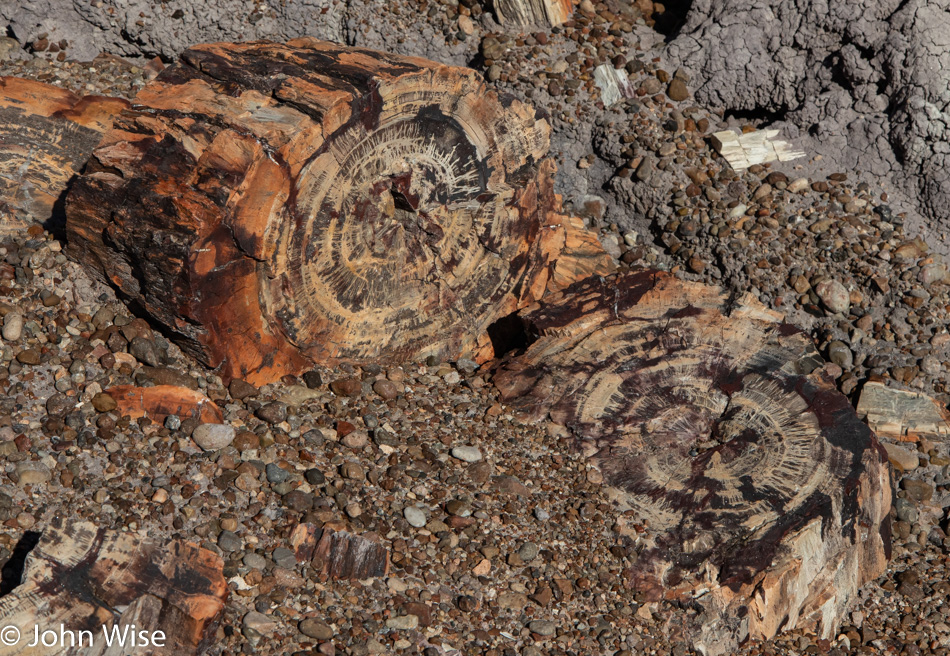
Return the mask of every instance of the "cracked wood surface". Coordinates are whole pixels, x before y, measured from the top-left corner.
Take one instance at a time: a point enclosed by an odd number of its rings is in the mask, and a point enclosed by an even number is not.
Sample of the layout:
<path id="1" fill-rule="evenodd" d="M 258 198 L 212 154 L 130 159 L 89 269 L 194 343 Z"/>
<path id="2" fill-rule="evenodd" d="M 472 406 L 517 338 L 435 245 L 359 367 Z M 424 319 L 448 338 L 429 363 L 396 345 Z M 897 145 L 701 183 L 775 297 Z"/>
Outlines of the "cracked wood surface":
<path id="1" fill-rule="evenodd" d="M 559 26 L 569 19 L 573 11 L 573 3 L 569 0 L 495 0 L 493 4 L 496 14 L 501 24 L 525 27 L 537 25 Z"/>
<path id="2" fill-rule="evenodd" d="M 0 655 L 100 655 L 126 653 L 188 656 L 203 653 L 210 645 L 228 593 L 221 557 L 185 541 L 161 542 L 136 532 L 114 531 L 98 528 L 90 522 L 56 518 L 28 555 L 21 584 L 0 600 L 0 626 L 16 626 L 22 638 L 16 645 L 0 644 Z M 131 649 L 127 641 L 125 650 L 107 647 L 102 628 L 133 626 L 136 630 L 161 631 L 166 635 L 165 649 L 143 647 Z M 60 625 L 75 632 L 90 631 L 93 636 L 92 645 L 74 646 L 67 640 L 52 647 L 27 647 L 33 640 L 33 626 L 58 632 Z"/>
<path id="3" fill-rule="evenodd" d="M 728 652 L 747 636 L 766 639 L 783 629 L 803 627 L 832 638 L 861 585 L 882 573 L 890 550 L 888 513 L 891 497 L 887 459 L 877 439 L 820 369 L 811 374 L 817 354 L 810 340 L 750 297 L 731 305 L 720 289 L 677 280 L 664 272 L 642 271 L 586 280 L 547 298 L 521 314 L 536 341 L 497 371 L 495 382 L 505 401 L 530 420 L 548 421 L 548 428 L 599 468 L 613 498 L 631 511 L 624 533 L 635 543 L 637 555 L 627 572 L 628 584 L 649 598 L 691 601 L 703 609 L 691 636 L 707 654 Z"/>
<path id="4" fill-rule="evenodd" d="M 130 104 L 125 100 L 96 96 L 80 97 L 66 90 L 35 81 L 11 77 L 0 77 L 0 234 L 21 230 L 35 221 L 42 222 L 49 220 L 73 177 L 87 160 L 116 113 Z"/>
<path id="5" fill-rule="evenodd" d="M 223 374 L 261 384 L 319 363 L 413 360 L 426 357 L 489 359 L 493 353 L 487 330 L 492 323 L 533 302 L 546 290 L 610 268 L 608 258 L 578 220 L 560 215 L 552 184 L 554 165 L 547 157 L 550 128 L 546 119 L 527 105 L 489 90 L 472 70 L 301 38 L 288 43 L 214 44 L 195 46 L 146 87 L 103 140 L 67 201 L 69 251 L 174 334 L 182 348 Z"/>

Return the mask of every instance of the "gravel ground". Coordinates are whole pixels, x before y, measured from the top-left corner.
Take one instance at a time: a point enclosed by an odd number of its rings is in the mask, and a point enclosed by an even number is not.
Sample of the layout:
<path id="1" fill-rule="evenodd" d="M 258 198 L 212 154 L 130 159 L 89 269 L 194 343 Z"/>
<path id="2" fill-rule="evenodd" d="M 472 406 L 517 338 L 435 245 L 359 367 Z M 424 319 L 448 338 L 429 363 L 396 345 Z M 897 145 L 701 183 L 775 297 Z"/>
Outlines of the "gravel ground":
<path id="1" fill-rule="evenodd" d="M 29 233 L 0 240 L 0 387 L 7 391 L 0 400 L 0 560 L 6 560 L 25 530 L 41 530 L 53 515 L 69 512 L 111 527 L 139 527 L 157 535 L 194 540 L 222 555 L 232 594 L 212 654 L 525 654 L 689 654 L 690 648 L 678 631 L 692 611 L 667 604 L 641 604 L 622 574 L 636 548 L 620 533 L 627 519 L 609 502 L 596 474 L 541 429 L 521 425 L 496 399 L 490 373 L 465 362 L 325 370 L 256 389 L 210 377 L 69 262 L 52 236 L 36 226 Z M 511 40 L 491 31 L 492 21 L 475 21 L 465 39 L 479 39 L 479 65 L 489 80 L 551 112 L 567 205 L 584 216 L 622 266 L 650 265 L 756 296 L 807 329 L 839 371 L 840 389 L 856 403 L 862 384 L 871 379 L 948 399 L 947 266 L 904 226 L 875 182 L 832 170 L 803 179 L 795 163 L 734 173 L 709 147 L 707 134 L 735 124 L 691 102 L 688 79 L 652 56 L 646 16 L 635 8 L 585 2 L 569 25 Z M 950 456 L 946 443 L 923 443 L 903 447 L 896 483 L 894 560 L 882 579 L 869 585 L 838 638 L 822 642 L 793 631 L 768 644 L 745 644 L 742 654 L 950 654 L 950 543 L 945 509 L 950 505 Z M 198 388 L 216 401 L 235 430 L 228 447 L 206 451 L 196 441 L 194 422 L 171 418 L 161 425 L 118 417 L 105 390 L 115 385 L 167 382 Z M 315 564 L 298 564 L 289 554 L 289 534 L 301 521 L 375 535 L 392 553 L 390 577 L 361 582 L 321 582 Z M 83 93 L 131 96 L 154 71 L 110 57 L 83 64 L 46 57 L 12 59 L 0 64 L 0 73 L 33 77 Z M 610 109 L 599 108 L 591 69 L 606 60 L 628 71 L 638 95 Z M 438 4 L 428 17 L 451 41 L 465 5 Z"/>

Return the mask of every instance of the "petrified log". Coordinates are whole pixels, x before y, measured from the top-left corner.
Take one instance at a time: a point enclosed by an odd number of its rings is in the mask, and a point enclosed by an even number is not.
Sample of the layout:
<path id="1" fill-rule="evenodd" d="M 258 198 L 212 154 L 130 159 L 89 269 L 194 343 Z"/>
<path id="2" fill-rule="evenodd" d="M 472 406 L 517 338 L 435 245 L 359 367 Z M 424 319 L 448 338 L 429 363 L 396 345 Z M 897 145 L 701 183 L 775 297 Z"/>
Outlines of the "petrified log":
<path id="1" fill-rule="evenodd" d="M 144 89 L 103 140 L 68 200 L 69 253 L 92 267 L 175 335 L 184 349 L 226 376 L 262 383 L 321 362 L 473 357 L 482 360 L 492 355 L 488 326 L 538 298 L 549 284 L 563 284 L 609 267 L 609 260 L 576 221 L 560 215 L 552 186 L 548 122 L 530 107 L 489 90 L 473 71 L 302 38 L 289 43 L 213 44 L 194 47 Z"/>
<path id="2" fill-rule="evenodd" d="M 223 423 L 224 419 L 221 409 L 203 393 L 184 387 L 172 385 L 154 385 L 150 387 L 140 387 L 129 385 L 108 388 L 105 392 L 117 402 L 116 411 L 121 415 L 136 419 L 148 416 L 153 422 L 161 424 L 170 415 L 179 416 L 182 420 L 194 418 L 201 423 Z"/>
<path id="3" fill-rule="evenodd" d="M 539 25 L 558 26 L 567 21 L 573 10 L 572 0 L 494 0 L 493 5 L 500 24 L 525 27 Z"/>
<path id="4" fill-rule="evenodd" d="M 639 553 L 629 572 L 629 584 L 650 599 L 691 600 L 705 609 L 693 631 L 696 646 L 708 654 L 727 652 L 748 636 L 767 639 L 782 629 L 802 627 L 831 638 L 860 585 L 882 573 L 890 550 L 888 513 L 891 497 L 886 456 L 878 441 L 818 366 L 821 360 L 810 340 L 750 297 L 731 305 L 722 291 L 657 272 L 646 271 L 584 281 L 548 297 L 522 315 L 536 341 L 497 372 L 495 380 L 504 400 L 530 419 L 549 420 L 548 427 L 597 465 L 619 504 L 633 510 L 629 531 Z"/>
<path id="5" fill-rule="evenodd" d="M 19 230 L 33 222 L 44 222 L 49 220 L 74 175 L 88 159 L 104 131 L 110 127 L 112 117 L 130 104 L 126 100 L 96 96 L 79 97 L 69 91 L 39 82 L 11 77 L 0 77 L 0 233 Z"/>
<path id="6" fill-rule="evenodd" d="M 228 593 L 220 556 L 182 540 L 166 543 L 135 532 L 119 532 L 98 528 L 90 522 L 54 519 L 27 557 L 22 583 L 0 601 L 0 626 L 5 627 L 0 644 L 0 655 L 39 654 L 46 656 L 72 654 L 155 653 L 182 656 L 204 653 L 210 645 Z M 53 646 L 26 647 L 35 637 L 35 627 L 56 632 L 54 645 L 49 637 L 45 643 Z M 156 639 L 162 631 L 164 648 L 157 644 L 143 645 L 139 634 L 143 630 Z M 60 641 L 60 625 L 73 633 Z M 13 640 L 12 625 L 19 633 L 19 640 Z M 118 636 L 124 636 L 124 649 L 117 643 Z M 107 634 L 114 642 L 108 650 Z M 136 643 L 129 642 L 134 631 Z"/>

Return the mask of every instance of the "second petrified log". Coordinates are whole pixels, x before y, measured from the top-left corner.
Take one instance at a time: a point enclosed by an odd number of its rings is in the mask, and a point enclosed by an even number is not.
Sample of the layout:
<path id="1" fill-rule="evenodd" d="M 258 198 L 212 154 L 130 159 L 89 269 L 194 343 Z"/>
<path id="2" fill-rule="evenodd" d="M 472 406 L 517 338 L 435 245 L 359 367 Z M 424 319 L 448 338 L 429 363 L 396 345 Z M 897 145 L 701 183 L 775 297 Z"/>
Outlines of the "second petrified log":
<path id="1" fill-rule="evenodd" d="M 638 552 L 627 581 L 648 599 L 690 601 L 704 610 L 692 633 L 696 646 L 708 655 L 728 652 L 747 637 L 767 639 L 783 629 L 801 627 L 832 638 L 861 585 L 882 573 L 889 555 L 890 484 L 886 453 L 818 364 L 822 361 L 808 338 L 751 298 L 732 304 L 719 289 L 678 280 L 666 273 L 643 271 L 583 282 L 549 297 L 523 315 L 535 339 L 525 353 L 502 366 L 495 379 L 504 399 L 529 418 L 548 421 L 549 429 L 598 466 L 616 501 L 632 511 L 626 530 Z"/>
<path id="2" fill-rule="evenodd" d="M 550 129 L 546 119 L 524 104 L 489 90 L 473 71 L 302 38 L 287 44 L 266 43 L 197 45 L 147 87 L 102 141 L 67 202 L 69 250 L 175 335 L 183 348 L 224 375 L 260 384 L 317 363 L 407 360 L 433 355 L 445 359 L 491 357 L 492 349 L 487 330 L 494 322 L 537 299 L 548 288 L 606 269 L 610 261 L 577 222 L 561 215 L 552 188 L 553 163 L 547 157 Z"/>

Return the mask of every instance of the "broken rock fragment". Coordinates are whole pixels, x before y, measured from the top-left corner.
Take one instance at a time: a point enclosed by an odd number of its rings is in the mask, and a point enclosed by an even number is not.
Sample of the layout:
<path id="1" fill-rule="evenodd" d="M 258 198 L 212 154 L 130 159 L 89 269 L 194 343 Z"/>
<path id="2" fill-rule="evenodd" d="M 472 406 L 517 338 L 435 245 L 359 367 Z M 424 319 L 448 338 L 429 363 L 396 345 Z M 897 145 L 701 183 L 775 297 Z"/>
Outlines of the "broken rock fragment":
<path id="1" fill-rule="evenodd" d="M 787 142 L 775 139 L 779 135 L 779 130 L 759 130 L 737 135 L 730 129 L 712 134 L 712 145 L 729 164 L 734 170 L 742 170 L 754 165 L 778 160 L 784 162 L 804 157 L 806 153 L 802 151 L 796 151 Z"/>
<path id="2" fill-rule="evenodd" d="M 595 83 L 601 91 L 601 99 L 605 107 L 609 107 L 619 102 L 623 99 L 635 97 L 636 92 L 629 80 L 626 70 L 614 68 L 611 64 L 604 64 L 595 68 L 594 73 Z"/>
<path id="3" fill-rule="evenodd" d="M 877 435 L 894 440 L 916 442 L 922 438 L 945 440 L 950 436 L 950 413 L 945 406 L 934 399 L 922 393 L 887 388 L 882 382 L 868 382 L 863 387 L 856 410 L 860 417 L 865 418 L 869 426 Z"/>
<path id="4" fill-rule="evenodd" d="M 386 576 L 389 571 L 389 553 L 374 534 L 357 535 L 343 530 L 335 530 L 328 525 L 322 528 L 310 523 L 302 523 L 295 528 L 290 538 L 291 546 L 298 562 L 309 562 L 319 573 L 321 580 L 336 579 L 365 579 Z"/>
<path id="5" fill-rule="evenodd" d="M 82 653 L 119 653 L 117 644 L 107 650 L 104 631 L 111 636 L 133 627 L 138 638 L 143 630 L 155 644 L 133 648 L 126 641 L 124 653 L 140 652 L 184 656 L 206 653 L 210 646 L 228 594 L 221 557 L 184 540 L 167 542 L 141 533 L 107 530 L 85 521 L 56 518 L 27 557 L 21 584 L 0 600 L 0 626 L 5 626 L 0 655 L 39 653 L 48 656 Z M 35 627 L 58 630 L 60 625 L 82 637 L 85 650 L 75 651 L 68 639 L 60 641 L 58 632 L 54 646 L 37 651 L 28 649 Z M 10 627 L 16 627 L 19 639 L 13 642 Z"/>

